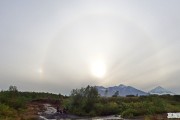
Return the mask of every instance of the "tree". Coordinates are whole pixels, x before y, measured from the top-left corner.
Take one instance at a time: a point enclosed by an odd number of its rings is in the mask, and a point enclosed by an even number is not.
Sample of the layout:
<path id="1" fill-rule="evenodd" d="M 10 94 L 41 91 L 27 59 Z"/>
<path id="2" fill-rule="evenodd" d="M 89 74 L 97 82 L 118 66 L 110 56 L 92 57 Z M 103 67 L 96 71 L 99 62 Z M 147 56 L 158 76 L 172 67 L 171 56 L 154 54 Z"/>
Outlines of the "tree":
<path id="1" fill-rule="evenodd" d="M 11 86 L 13 85 L 9 86 L 9 91 L 12 92 L 18 92 L 18 90 L 16 86 Z"/>
<path id="2" fill-rule="evenodd" d="M 88 85 L 86 88 L 76 89 L 72 90 L 71 95 L 71 111 L 75 111 L 77 113 L 75 114 L 80 114 L 85 112 L 85 113 L 89 114 L 90 112 L 94 110 L 94 106 L 99 97 L 98 92 L 96 88 Z"/>
<path id="3" fill-rule="evenodd" d="M 119 91 L 116 91 L 112 97 L 116 97 L 119 96 Z"/>
<path id="4" fill-rule="evenodd" d="M 80 88 L 82 89 L 73 89 L 71 92 L 71 96 L 70 96 L 72 100 L 72 107 L 78 107 L 83 105 L 84 89 L 85 88 Z"/>
<path id="5" fill-rule="evenodd" d="M 13 98 L 18 96 L 18 90 L 16 86 L 11 86 L 13 85 L 9 86 L 10 97 L 11 96 Z"/>
<path id="6" fill-rule="evenodd" d="M 86 102 L 84 107 L 86 112 L 88 113 L 93 110 L 94 106 L 95 102 L 96 103 L 98 96 L 98 92 L 96 88 L 88 85 L 85 89 L 85 97 L 86 101 L 85 99 Z"/>

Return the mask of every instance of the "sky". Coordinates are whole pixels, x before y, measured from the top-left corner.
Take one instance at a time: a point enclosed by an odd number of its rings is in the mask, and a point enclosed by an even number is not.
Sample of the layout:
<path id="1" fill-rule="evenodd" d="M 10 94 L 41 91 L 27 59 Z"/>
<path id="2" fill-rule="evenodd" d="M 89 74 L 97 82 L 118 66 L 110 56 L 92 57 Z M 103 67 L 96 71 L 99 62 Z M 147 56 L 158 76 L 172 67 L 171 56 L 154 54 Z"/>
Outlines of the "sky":
<path id="1" fill-rule="evenodd" d="M 122 84 L 132 86 L 141 90 L 148 91 L 158 86 L 161 86 L 178 94 L 180 94 L 180 31 L 180 1 L 176 0 L 105 0 L 24 0 L 1 0 L 0 3 L 0 90 L 6 90 L 11 85 L 17 86 L 18 90 L 27 91 L 34 91 L 59 93 L 68 95 L 72 89 L 77 88 L 84 87 L 88 85 L 95 85 L 108 87 Z"/>

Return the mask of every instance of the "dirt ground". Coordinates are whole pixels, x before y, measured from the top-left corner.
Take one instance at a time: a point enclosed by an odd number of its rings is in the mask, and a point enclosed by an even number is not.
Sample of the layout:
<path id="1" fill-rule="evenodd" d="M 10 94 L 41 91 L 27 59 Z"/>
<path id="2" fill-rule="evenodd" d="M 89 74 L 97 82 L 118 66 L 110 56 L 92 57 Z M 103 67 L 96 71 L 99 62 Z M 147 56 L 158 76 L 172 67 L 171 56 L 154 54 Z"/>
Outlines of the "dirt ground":
<path id="1" fill-rule="evenodd" d="M 36 102 L 32 102 L 28 103 L 26 107 L 28 108 L 24 111 L 22 111 L 24 112 L 20 114 L 21 120 L 37 120 L 39 117 L 38 113 L 44 111 L 44 105 L 40 103 Z"/>
<path id="2" fill-rule="evenodd" d="M 58 103 L 59 105 L 59 101 L 46 99 L 37 99 L 39 100 L 35 100 L 30 102 L 26 105 L 26 109 L 21 111 L 22 112 L 19 112 L 17 117 L 16 120 L 37 120 L 39 119 L 39 115 L 38 113 L 46 111 L 45 110 L 44 104 L 48 103 L 49 104 L 50 104 L 55 107 L 55 105 L 56 107 Z"/>

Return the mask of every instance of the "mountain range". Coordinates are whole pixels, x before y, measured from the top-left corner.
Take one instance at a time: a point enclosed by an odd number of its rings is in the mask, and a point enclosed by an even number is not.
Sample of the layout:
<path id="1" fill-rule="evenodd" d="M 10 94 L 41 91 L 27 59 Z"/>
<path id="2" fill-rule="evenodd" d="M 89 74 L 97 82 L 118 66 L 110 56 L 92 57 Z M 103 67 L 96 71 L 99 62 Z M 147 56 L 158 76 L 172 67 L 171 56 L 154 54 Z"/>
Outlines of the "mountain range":
<path id="1" fill-rule="evenodd" d="M 99 94 L 102 96 L 106 96 L 108 97 L 113 96 L 116 92 L 118 95 L 119 96 L 125 96 L 129 95 L 140 96 L 146 96 L 151 94 L 162 95 L 168 94 L 173 95 L 174 95 L 176 94 L 168 90 L 166 90 L 166 89 L 159 86 L 155 88 L 148 92 L 144 92 L 144 91 L 138 89 L 131 86 L 128 86 L 121 84 L 118 86 L 106 87 L 100 86 L 96 86 L 97 89 Z"/>
<path id="2" fill-rule="evenodd" d="M 162 86 L 159 86 L 155 88 L 148 92 L 151 94 L 162 95 L 168 94 L 173 95 L 174 95 L 176 94 L 168 90 L 165 90 L 167 89 L 160 87 Z"/>

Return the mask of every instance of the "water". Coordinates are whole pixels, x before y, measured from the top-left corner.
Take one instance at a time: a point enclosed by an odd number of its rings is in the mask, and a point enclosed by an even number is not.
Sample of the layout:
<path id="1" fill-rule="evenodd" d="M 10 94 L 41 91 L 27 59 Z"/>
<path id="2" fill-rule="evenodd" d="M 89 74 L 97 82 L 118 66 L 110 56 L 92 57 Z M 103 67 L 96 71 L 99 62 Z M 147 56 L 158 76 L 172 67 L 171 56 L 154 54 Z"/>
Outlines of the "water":
<path id="1" fill-rule="evenodd" d="M 49 104 L 44 104 L 44 106 L 46 110 L 46 111 L 39 113 L 40 117 L 39 115 L 40 120 L 61 120 L 66 119 L 66 120 L 70 119 L 68 120 L 73 119 L 77 119 L 82 120 L 86 119 L 91 120 L 121 120 L 123 119 L 119 116 L 112 115 L 110 116 L 101 117 L 85 118 L 73 115 L 67 114 L 60 114 L 56 112 L 56 109 Z"/>

